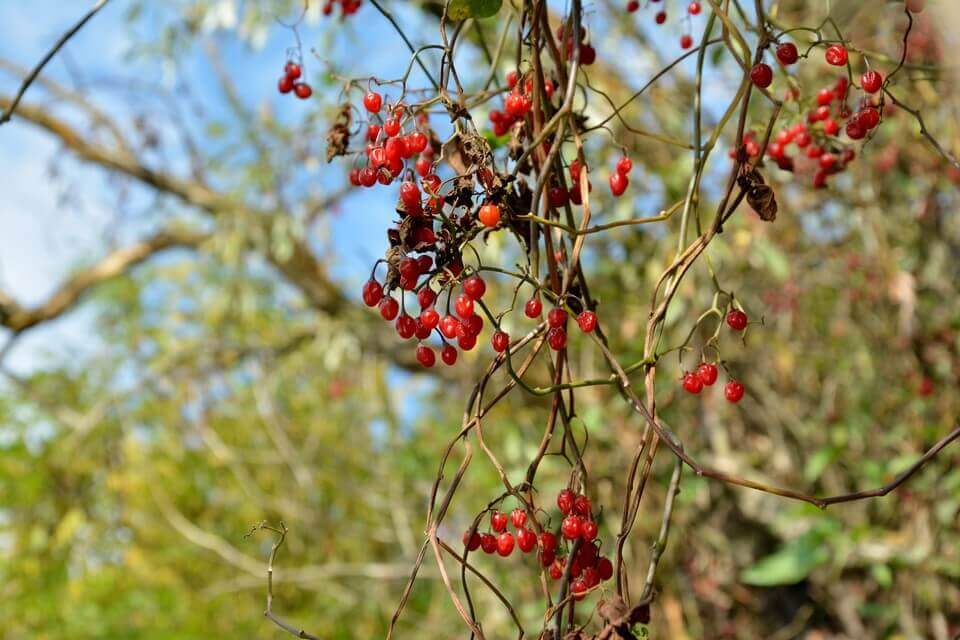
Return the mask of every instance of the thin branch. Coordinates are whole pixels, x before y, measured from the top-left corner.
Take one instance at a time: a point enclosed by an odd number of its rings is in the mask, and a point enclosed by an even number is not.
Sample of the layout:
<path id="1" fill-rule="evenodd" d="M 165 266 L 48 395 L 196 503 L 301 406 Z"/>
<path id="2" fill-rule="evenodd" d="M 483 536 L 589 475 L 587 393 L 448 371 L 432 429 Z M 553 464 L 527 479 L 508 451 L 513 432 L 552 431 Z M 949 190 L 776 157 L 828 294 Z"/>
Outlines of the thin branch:
<path id="1" fill-rule="evenodd" d="M 25 93 L 45 66 L 72 37 L 102 8 L 106 5 L 109 0 L 98 0 L 95 4 L 73 27 L 63 34 L 51 49 L 24 80 L 14 98 L 0 117 L 0 126 L 10 120 Z"/>
<path id="2" fill-rule="evenodd" d="M 208 238 L 209 234 L 186 230 L 164 230 L 134 244 L 114 251 L 96 264 L 78 272 L 69 278 L 44 302 L 32 308 L 24 308 L 0 290 L 0 325 L 19 333 L 46 321 L 53 320 L 69 310 L 95 287 L 124 275 L 131 269 L 159 253 L 171 248 L 196 247 Z"/>

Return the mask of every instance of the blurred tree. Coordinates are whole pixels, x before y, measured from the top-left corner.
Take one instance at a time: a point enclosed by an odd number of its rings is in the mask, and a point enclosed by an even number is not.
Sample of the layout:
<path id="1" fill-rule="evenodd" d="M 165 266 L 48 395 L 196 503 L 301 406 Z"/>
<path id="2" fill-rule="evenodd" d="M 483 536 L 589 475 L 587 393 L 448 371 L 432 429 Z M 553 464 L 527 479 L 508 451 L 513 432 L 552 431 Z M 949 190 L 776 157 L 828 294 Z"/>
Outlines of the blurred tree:
<path id="1" fill-rule="evenodd" d="M 121 107 L 42 74 L 6 127 L 26 127 L 59 143 L 63 175 L 105 172 L 121 207 L 150 209 L 105 254 L 78 268 L 40 304 L 27 304 L 0 290 L 0 324 L 10 331 L 4 356 L 23 339 L 82 306 L 95 315 L 98 350 L 78 362 L 64 357 L 21 374 L 7 370 L 0 400 L 0 537 L 3 637 L 98 638 L 281 637 L 262 617 L 269 535 L 245 536 L 257 522 L 284 523 L 290 530 L 277 561 L 274 608 L 326 639 L 384 636 L 422 541 L 423 517 L 440 454 L 457 429 L 466 394 L 487 356 L 463 353 L 464 365 L 420 375 L 411 349 L 361 304 L 356 293 L 367 274 L 333 275 L 343 237 L 328 221 L 337 208 L 377 251 L 394 202 L 358 195 L 335 170 L 316 176 L 345 75 L 367 74 L 350 53 L 387 37 L 389 25 L 366 3 L 358 19 L 384 23 L 372 34 L 343 22 L 318 22 L 320 7 L 311 4 L 301 38 L 318 52 L 315 104 L 271 103 L 273 87 L 242 84 L 243 60 L 261 58 L 267 37 L 293 38 L 274 18 L 297 14 L 299 3 L 190 0 L 161 8 L 136 1 L 126 6 L 135 59 L 159 60 L 177 73 L 176 92 L 138 80 L 137 97 Z M 712 394 L 694 402 L 675 382 L 696 357 L 664 358 L 657 370 L 659 415 L 704 464 L 765 483 L 831 494 L 879 486 L 910 464 L 957 421 L 960 371 L 960 224 L 955 215 L 960 174 L 920 136 L 913 114 L 897 107 L 861 149 L 859 161 L 824 190 L 811 190 L 789 173 L 768 169 L 781 211 L 771 226 L 750 212 L 733 219 L 707 253 L 713 271 L 698 263 L 670 309 L 661 343 L 679 344 L 711 297 L 714 271 L 759 320 L 741 345 L 725 346 L 724 363 L 750 390 L 742 404 L 731 406 Z M 822 510 L 686 474 L 657 578 L 652 638 L 951 638 L 960 632 L 960 469 L 956 450 L 947 450 L 904 489 L 884 499 Z M 589 17 L 599 61 L 585 73 L 593 90 L 585 115 L 609 126 L 586 142 L 594 166 L 612 166 L 624 146 L 635 163 L 633 197 L 592 196 L 600 223 L 657 213 L 686 194 L 690 159 L 669 142 L 690 139 L 695 68 L 682 64 L 616 117 L 610 113 L 678 54 L 660 37 L 608 1 Z M 628 363 L 641 360 L 649 294 L 676 247 L 664 230 L 628 226 L 589 236 L 584 255 L 612 349 Z M 604 386 L 577 395 L 578 428 L 591 428 L 586 453 L 605 541 L 617 535 L 626 478 L 643 423 Z M 915 17 L 912 52 L 892 92 L 923 115 L 925 129 L 948 154 L 958 151 L 955 69 L 943 58 L 953 7 L 933 7 Z M 511 474 L 523 476 L 551 399 L 516 394 L 490 412 L 484 437 Z M 902 2 L 869 11 L 860 3 L 838 3 L 833 19 L 885 69 L 896 64 L 904 31 Z M 424 564 L 397 633 L 446 637 L 463 632 L 435 568 Z M 454 547 L 473 517 L 499 490 L 498 471 L 485 461 L 472 465 L 442 534 Z M 542 627 L 538 580 L 511 561 L 483 567 L 510 597 L 528 631 Z M 705 121 L 717 125 L 742 72 L 724 47 L 715 47 L 704 71 Z M 642 585 L 665 493 L 650 491 L 626 549 L 631 584 Z M 513 28 L 502 18 L 474 21 L 458 54 L 476 61 Z M 420 43 L 436 40 L 438 3 L 390 3 Z M 767 11 L 775 25 L 818 24 L 827 16 L 821 3 L 780 2 Z M 474 599 L 490 638 L 514 633 L 510 617 L 489 591 L 475 590 Z M 567 482 L 567 463 L 547 456 L 537 486 L 545 500 Z M 518 253 L 494 237 L 480 248 L 488 260 L 512 265 Z M 605 376 L 601 355 L 581 351 L 577 379 Z M 703 198 L 720 199 L 726 171 L 704 173 Z M 667 487 L 674 460 L 661 454 L 650 483 Z M 792 75 L 808 94 L 824 83 L 813 68 Z M 507 307 L 511 289 L 491 283 L 491 297 Z M 759 135 L 769 116 L 758 106 L 750 119 Z M 488 65 L 479 65 L 463 82 L 483 83 Z M 0 68 L 22 78 L 28 70 L 2 59 Z M 798 103 L 786 103 L 785 118 L 803 117 Z M 495 86 L 513 64 L 499 63 Z"/>

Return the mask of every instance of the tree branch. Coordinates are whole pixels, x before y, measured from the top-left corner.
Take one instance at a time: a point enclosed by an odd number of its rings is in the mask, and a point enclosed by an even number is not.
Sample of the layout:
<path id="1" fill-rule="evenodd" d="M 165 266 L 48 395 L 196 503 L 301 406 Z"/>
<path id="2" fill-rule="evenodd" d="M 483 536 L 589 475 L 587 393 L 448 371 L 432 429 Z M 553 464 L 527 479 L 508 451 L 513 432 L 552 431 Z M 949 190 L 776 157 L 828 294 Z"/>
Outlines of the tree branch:
<path id="1" fill-rule="evenodd" d="M 0 118 L 0 126 L 9 121 L 26 91 L 40 73 L 45 66 L 67 42 L 71 38 L 103 7 L 107 4 L 108 0 L 98 0 L 94 6 L 70 29 L 62 35 L 52 48 L 24 80 L 14 98 L 6 107 Z"/>
<path id="2" fill-rule="evenodd" d="M 105 257 L 99 262 L 72 275 L 44 302 L 36 307 L 25 308 L 4 292 L 0 290 L 0 324 L 18 334 L 43 322 L 57 318 L 69 310 L 94 287 L 123 275 L 131 269 L 158 253 L 171 248 L 196 246 L 207 238 L 208 234 L 185 230 L 164 230 L 134 244 L 117 250 Z"/>

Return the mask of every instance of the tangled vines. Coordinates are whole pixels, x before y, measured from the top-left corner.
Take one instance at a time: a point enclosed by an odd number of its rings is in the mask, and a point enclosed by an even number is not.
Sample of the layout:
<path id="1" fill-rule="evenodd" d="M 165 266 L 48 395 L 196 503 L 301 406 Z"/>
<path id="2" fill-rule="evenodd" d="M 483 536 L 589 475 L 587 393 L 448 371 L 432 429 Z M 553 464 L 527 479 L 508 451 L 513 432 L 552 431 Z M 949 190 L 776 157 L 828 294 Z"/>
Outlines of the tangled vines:
<path id="1" fill-rule="evenodd" d="M 766 14 L 761 0 L 746 8 L 735 0 L 709 0 L 703 8 L 691 2 L 687 25 L 700 27 L 698 37 L 681 39 L 682 52 L 625 103 L 618 105 L 592 87 L 582 69 L 596 60 L 581 0 L 571 0 L 565 15 L 552 17 L 544 0 L 520 2 L 504 23 L 485 81 L 468 87 L 455 65 L 457 47 L 476 19 L 497 14 L 501 2 L 443 2 L 438 43 L 416 48 L 383 2 L 370 2 L 392 24 L 412 54 L 406 73 L 398 79 L 348 80 L 340 115 L 328 134 L 328 158 L 343 157 L 352 163 L 349 180 L 358 188 L 382 188 L 399 183 L 396 224 L 387 230 L 388 247 L 363 290 L 363 301 L 395 325 L 401 340 L 417 338 L 416 358 L 425 367 L 435 367 L 437 347 L 444 365 L 455 366 L 459 352 L 475 349 L 485 324 L 491 326 L 492 359 L 469 394 L 458 433 L 446 444 L 430 494 L 424 538 L 387 635 L 391 638 L 430 551 L 453 604 L 473 637 L 487 637 L 469 585 L 473 577 L 497 597 L 516 624 L 519 638 L 529 635 L 509 598 L 486 576 L 471 554 L 536 553 L 543 603 L 541 638 L 635 638 L 635 624 L 648 622 L 659 561 L 668 540 L 673 507 L 685 466 L 700 476 L 821 507 L 888 494 L 960 436 L 958 427 L 885 486 L 832 496 L 815 496 L 796 489 L 767 485 L 704 466 L 683 442 L 658 414 L 656 372 L 665 354 L 700 351 L 699 366 L 684 375 L 683 388 L 694 395 L 718 380 L 722 339 L 748 329 L 745 304 L 724 287 L 704 254 L 735 214 L 752 215 L 740 206 L 745 201 L 766 222 L 776 221 L 777 198 L 764 173 L 771 170 L 813 175 L 812 184 L 819 189 L 857 158 L 856 144 L 881 125 L 891 103 L 913 115 L 936 150 L 957 165 L 926 130 L 920 114 L 893 94 L 897 73 L 904 67 L 913 19 L 909 2 L 901 58 L 885 73 L 869 68 L 869 61 L 829 18 L 815 27 L 781 25 Z M 604 331 L 603 310 L 591 295 L 590 275 L 581 258 L 587 236 L 625 226 L 662 224 L 677 218 L 676 253 L 651 290 L 641 360 L 625 364 L 611 349 Z M 585 138 L 611 133 L 606 124 L 616 119 L 634 135 L 651 137 L 690 155 L 690 172 L 685 196 L 653 215 L 596 224 Z M 620 506 L 621 522 L 615 541 L 598 540 L 590 477 L 575 430 L 576 396 L 580 388 L 610 386 L 636 414 L 639 428 Z M 512 477 L 484 437 L 486 415 L 512 392 L 551 398 L 539 445 L 522 478 Z M 696 60 L 691 141 L 685 142 L 630 127 L 622 112 L 688 57 Z M 674 458 L 660 526 L 641 585 L 630 585 L 623 556 L 658 454 L 665 447 Z M 478 447 L 496 469 L 503 487 L 474 518 L 461 542 L 444 539 L 441 528 Z M 667 313 L 692 267 L 705 262 L 715 288 L 712 305 L 700 313 L 681 345 L 662 344 Z M 704 131 L 700 85 L 709 48 L 725 47 L 743 73 L 713 130 Z M 561 455 L 570 466 L 567 487 L 556 499 L 561 518 L 551 518 L 551 499 L 537 492 L 538 469 L 546 455 Z M 793 64 L 830 64 L 845 73 L 813 96 L 804 95 L 786 70 Z M 511 239 L 522 260 L 516 267 L 484 263 L 474 246 L 493 234 Z M 572 349 L 599 352 L 609 373 L 598 379 L 578 379 L 570 366 Z M 317 638 L 286 623 L 273 612 L 272 570 L 287 528 L 259 525 L 279 536 L 270 555 L 266 617 L 300 638 Z M 725 186 L 715 206 L 708 208 L 700 189 L 709 162 L 729 164 Z M 283 94 L 295 89 L 304 63 L 299 47 L 292 52 L 278 87 Z M 512 289 L 512 305 L 496 310 L 483 300 L 489 279 Z M 612 195 L 619 198 L 629 187 L 630 159 L 624 155 L 608 178 Z M 586 117 L 582 96 L 606 98 L 611 114 L 596 124 Z M 773 94 L 774 70 L 763 61 L 773 51 L 787 81 L 784 99 Z M 521 313 L 530 323 L 523 335 L 510 337 L 501 325 L 506 315 Z M 453 132 L 442 141 L 430 124 L 439 113 L 449 117 Z M 783 123 L 785 100 L 799 103 L 807 118 Z M 728 371 L 725 396 L 738 403 L 745 389 Z M 535 387 L 526 374 L 545 365 L 552 383 Z M 513 68 L 503 89 L 495 73 L 510 57 Z M 714 153 L 724 135 L 737 142 L 728 156 Z M 422 71 L 427 86 L 409 86 L 414 64 Z M 575 317 L 582 336 L 568 341 L 567 324 Z M 480 112 L 488 112 L 494 136 L 484 136 Z M 499 370 L 509 375 L 502 388 L 492 383 Z M 441 54 L 438 68 L 430 69 L 428 52 Z M 507 505 L 517 505 L 509 517 L 515 533 L 508 531 Z M 416 317 L 407 312 L 415 299 L 421 310 Z M 787 152 L 791 143 L 802 153 L 796 160 Z"/>

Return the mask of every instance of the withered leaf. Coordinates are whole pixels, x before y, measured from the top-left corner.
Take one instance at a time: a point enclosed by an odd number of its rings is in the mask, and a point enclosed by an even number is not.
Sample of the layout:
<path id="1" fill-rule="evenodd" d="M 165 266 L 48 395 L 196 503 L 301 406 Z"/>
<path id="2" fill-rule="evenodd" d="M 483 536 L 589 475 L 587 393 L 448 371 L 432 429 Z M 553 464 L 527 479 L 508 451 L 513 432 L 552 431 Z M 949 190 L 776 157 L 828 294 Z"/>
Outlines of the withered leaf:
<path id="1" fill-rule="evenodd" d="M 738 178 L 739 185 L 746 193 L 746 197 L 749 204 L 757 213 L 762 220 L 770 222 L 775 220 L 778 211 L 778 207 L 773 189 L 765 183 L 763 176 L 754 168 Z"/>
<path id="2" fill-rule="evenodd" d="M 341 109 L 336 120 L 329 130 L 326 138 L 327 144 L 326 156 L 328 163 L 335 157 L 346 155 L 349 146 L 351 115 L 351 108 L 348 102 L 341 107 Z"/>

